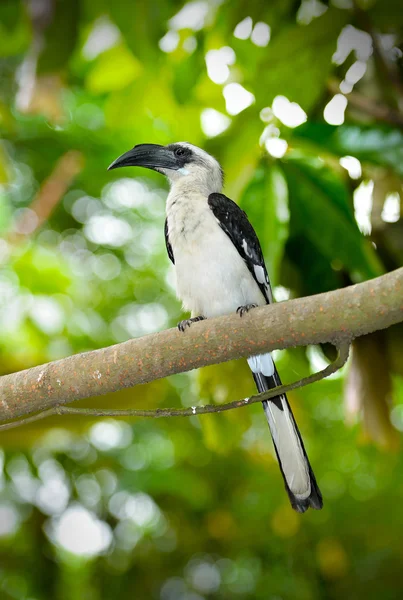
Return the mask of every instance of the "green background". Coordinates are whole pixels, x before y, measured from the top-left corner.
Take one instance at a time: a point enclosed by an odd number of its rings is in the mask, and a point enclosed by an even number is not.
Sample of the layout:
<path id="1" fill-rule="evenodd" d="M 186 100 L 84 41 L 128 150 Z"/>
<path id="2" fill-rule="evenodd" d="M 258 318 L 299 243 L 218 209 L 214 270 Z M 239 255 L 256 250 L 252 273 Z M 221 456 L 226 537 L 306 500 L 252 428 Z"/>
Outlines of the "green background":
<path id="1" fill-rule="evenodd" d="M 0 366 L 1 375 L 174 326 L 183 314 L 175 297 L 173 273 L 165 250 L 163 228 L 167 185 L 159 174 L 133 169 L 106 172 L 110 162 L 137 143 L 187 140 L 208 150 L 221 162 L 226 174 L 225 192 L 247 212 L 260 238 L 277 300 L 332 290 L 376 276 L 403 265 L 403 219 L 399 217 L 403 171 L 403 11 L 399 0 L 333 1 L 203 1 L 53 0 L 24 2 L 1 0 L 0 7 Z M 223 413 L 183 419 L 93 421 L 77 417 L 57 417 L 0 434 L 0 598 L 6 600 L 155 599 L 162 600 L 400 598 L 402 589 L 403 463 L 400 433 L 403 429 L 403 365 L 402 326 L 358 340 L 349 364 L 333 377 L 289 394 L 324 498 L 324 510 L 298 515 L 290 509 L 260 405 Z M 80 406 L 153 408 L 227 402 L 253 393 L 253 382 L 244 361 L 215 366 L 84 402 Z M 276 352 L 276 361 L 284 383 L 301 378 L 329 363 L 334 354 L 331 346 Z M 356 60 L 366 63 L 366 73 L 355 85 L 340 126 L 327 123 L 323 112 Z M 308 117 L 304 124 L 289 128 L 268 109 L 279 94 L 300 105 Z M 209 79 L 206 53 L 228 47 L 228 78 L 218 83 Z M 234 81 L 253 94 L 255 101 L 235 116 L 224 96 Z M 287 151 L 277 159 L 265 149 L 265 140 L 278 137 L 287 142 Z M 348 155 L 361 162 L 361 172 L 353 179 L 338 161 Z M 216 136 L 206 129 L 209 108 L 226 130 Z M 270 41 L 264 40 L 248 30 L 248 23 L 270 25 Z M 241 38 L 233 30 L 248 17 Z M 367 225 L 361 215 L 368 200 Z"/>

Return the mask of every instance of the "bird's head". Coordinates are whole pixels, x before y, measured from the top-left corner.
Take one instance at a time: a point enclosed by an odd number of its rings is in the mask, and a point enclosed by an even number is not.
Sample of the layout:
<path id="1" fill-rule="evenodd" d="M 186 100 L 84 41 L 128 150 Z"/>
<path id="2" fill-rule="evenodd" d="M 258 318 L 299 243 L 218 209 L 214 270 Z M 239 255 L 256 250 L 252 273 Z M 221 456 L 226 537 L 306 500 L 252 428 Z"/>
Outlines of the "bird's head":
<path id="1" fill-rule="evenodd" d="M 138 166 L 148 168 L 164 174 L 169 180 L 171 185 L 179 183 L 189 183 L 207 188 L 209 193 L 222 191 L 223 175 L 221 167 L 217 160 L 200 148 L 186 142 L 179 142 L 164 146 L 153 144 L 143 144 L 137 145 L 119 157 L 109 166 L 109 170 L 126 166 Z"/>

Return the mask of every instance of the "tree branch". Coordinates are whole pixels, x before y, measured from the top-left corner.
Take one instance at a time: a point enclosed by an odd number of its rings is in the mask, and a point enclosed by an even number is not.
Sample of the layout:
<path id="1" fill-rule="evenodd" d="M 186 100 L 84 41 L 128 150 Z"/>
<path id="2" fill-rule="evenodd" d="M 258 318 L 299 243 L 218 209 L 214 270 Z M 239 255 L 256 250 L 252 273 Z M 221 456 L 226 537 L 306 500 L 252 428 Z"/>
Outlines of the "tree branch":
<path id="1" fill-rule="evenodd" d="M 0 424 L 0 431 L 10 429 L 55 415 L 61 415 L 68 414 L 73 415 L 103 417 L 145 417 L 150 418 L 173 417 L 185 417 L 213 413 L 219 413 L 263 401 L 315 382 L 327 377 L 337 371 L 346 363 L 349 353 L 350 343 L 343 343 L 338 349 L 338 356 L 332 363 L 320 371 L 290 384 L 279 386 L 250 397 L 220 405 L 193 406 L 185 409 L 168 408 L 156 409 L 114 409 L 78 408 L 62 406 L 56 406 L 31 416 L 7 423 Z"/>
<path id="2" fill-rule="evenodd" d="M 258 308 L 241 318 L 235 314 L 196 323 L 184 333 L 171 329 L 106 348 L 77 355 L 0 378 L 0 420 L 9 420 L 66 404 L 76 400 L 109 393 L 200 367 L 287 347 L 330 342 L 337 346 L 354 338 L 403 321 L 403 267 L 378 278 L 335 291 Z"/>
<path id="3" fill-rule="evenodd" d="M 14 225 L 13 230 L 8 237 L 8 241 L 12 243 L 20 241 L 25 237 L 30 236 L 47 221 L 74 179 L 83 168 L 84 160 L 82 154 L 77 151 L 70 150 L 63 155 L 57 162 L 53 170 L 49 176 L 44 182 L 29 207 L 28 206 Z"/>

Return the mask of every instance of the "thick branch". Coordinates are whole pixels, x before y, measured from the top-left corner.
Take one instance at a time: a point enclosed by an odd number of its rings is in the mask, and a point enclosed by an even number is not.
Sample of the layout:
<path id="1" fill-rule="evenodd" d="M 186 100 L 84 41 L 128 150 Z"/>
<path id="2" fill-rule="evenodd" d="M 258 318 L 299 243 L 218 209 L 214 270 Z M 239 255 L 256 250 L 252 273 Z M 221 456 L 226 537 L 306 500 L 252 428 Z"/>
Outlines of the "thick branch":
<path id="1" fill-rule="evenodd" d="M 59 406 L 55 406 L 30 416 L 8 423 L 0 424 L 0 431 L 10 429 L 52 416 L 65 414 L 96 417 L 140 417 L 145 418 L 178 417 L 186 417 L 211 413 L 219 413 L 266 400 L 318 381 L 336 372 L 347 362 L 350 344 L 345 342 L 340 348 L 336 360 L 322 370 L 318 372 L 287 385 L 282 385 L 244 399 L 233 401 L 225 404 L 215 405 L 194 406 L 182 409 L 173 408 L 151 409 L 105 409 Z"/>
<path id="2" fill-rule="evenodd" d="M 403 321 L 403 267 L 393 272 L 366 282 L 335 291 L 258 308 L 241 318 L 236 314 L 196 323 L 184 333 L 172 329 L 99 350 L 80 354 L 0 378 L 0 420 L 9 420 L 81 399 L 104 394 L 196 368 L 256 354 L 279 348 L 328 342 L 338 345 L 353 338 Z"/>

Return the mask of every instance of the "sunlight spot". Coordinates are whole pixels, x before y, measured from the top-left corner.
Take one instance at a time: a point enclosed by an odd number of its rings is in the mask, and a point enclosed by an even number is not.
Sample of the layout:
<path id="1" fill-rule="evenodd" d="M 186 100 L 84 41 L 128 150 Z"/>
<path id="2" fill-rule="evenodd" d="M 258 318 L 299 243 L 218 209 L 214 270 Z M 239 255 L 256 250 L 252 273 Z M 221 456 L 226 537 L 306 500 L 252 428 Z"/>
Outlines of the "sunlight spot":
<path id="1" fill-rule="evenodd" d="M 369 235 L 371 232 L 371 215 L 373 199 L 373 194 L 374 182 L 370 180 L 361 183 L 354 192 L 353 199 L 354 197 L 354 209 L 356 221 L 361 232 L 365 235 Z"/>
<path id="2" fill-rule="evenodd" d="M 126 331 L 129 337 L 136 337 L 144 334 L 153 333 L 167 327 L 168 317 L 166 309 L 161 303 L 150 303 L 143 305 L 136 303 L 128 304 L 121 309 L 118 317 L 112 323 L 112 328 L 121 327 Z"/>
<path id="3" fill-rule="evenodd" d="M 151 497 L 147 494 L 141 492 L 133 494 L 123 490 L 114 494 L 109 501 L 109 512 L 119 520 L 129 519 L 135 523 L 140 527 L 152 527 L 156 525 L 158 520 L 161 515 L 159 508 Z"/>
<path id="4" fill-rule="evenodd" d="M 314 19 L 320 16 L 325 13 L 328 7 L 320 1 L 316 0 L 303 0 L 298 10 L 297 15 L 297 22 L 302 25 L 307 25 Z"/>
<path id="5" fill-rule="evenodd" d="M 201 126 L 204 134 L 209 137 L 214 137 L 222 133 L 229 127 L 231 123 L 231 119 L 225 115 L 212 108 L 207 108 L 202 111 L 200 119 L 201 119 Z"/>
<path id="6" fill-rule="evenodd" d="M 271 108 L 270 107 L 266 107 L 262 109 L 259 114 L 260 119 L 264 122 L 271 122 L 273 119 L 273 112 Z"/>
<path id="7" fill-rule="evenodd" d="M 209 6 L 208 2 L 201 0 L 196 0 L 186 3 L 175 16 L 169 20 L 169 24 L 174 30 L 191 29 L 194 31 L 198 31 L 202 29 L 205 23 L 209 10 Z"/>
<path id="8" fill-rule="evenodd" d="M 180 40 L 179 34 L 175 31 L 169 30 L 159 41 L 159 47 L 162 51 L 166 53 L 170 53 L 174 51 L 177 47 Z"/>
<path id="9" fill-rule="evenodd" d="M 27 235 L 33 232 L 37 227 L 39 222 L 37 213 L 33 210 L 29 208 L 19 208 L 14 213 L 14 218 L 15 222 L 13 228 L 16 232 L 20 234 Z"/>
<path id="10" fill-rule="evenodd" d="M 356 84 L 364 75 L 367 69 L 367 63 L 363 61 L 359 61 L 354 62 L 348 70 L 345 76 L 345 79 L 352 84 Z"/>
<path id="11" fill-rule="evenodd" d="M 292 128 L 299 126 L 307 120 L 307 115 L 297 102 L 290 102 L 285 96 L 279 95 L 274 98 L 272 105 L 272 109 L 275 116 L 286 126 Z"/>
<path id="12" fill-rule="evenodd" d="M 77 555 L 89 557 L 98 555 L 107 550 L 112 541 L 112 532 L 110 526 L 106 523 L 98 519 L 94 514 L 78 504 L 68 508 L 59 519 L 53 521 L 51 531 L 51 537 L 55 542 L 66 550 Z"/>
<path id="13" fill-rule="evenodd" d="M 16 531 L 18 527 L 19 523 L 19 516 L 17 511 L 13 505 L 6 503 L 2 503 L 0 506 L 0 538 L 9 536 L 13 535 Z"/>
<path id="14" fill-rule="evenodd" d="M 85 474 L 79 476 L 75 484 L 76 489 L 79 497 L 83 504 L 87 507 L 95 507 L 101 499 L 101 488 L 99 484 L 93 475 L 83 475 Z"/>
<path id="15" fill-rule="evenodd" d="M 102 254 L 93 254 L 90 260 L 92 269 L 94 273 L 99 279 L 107 281 L 111 280 L 115 278 L 120 274 L 121 268 L 121 264 L 119 260 L 115 254 L 109 253 L 104 253 Z"/>
<path id="16" fill-rule="evenodd" d="M 336 94 L 329 102 L 326 106 L 324 110 L 324 118 L 326 122 L 332 125 L 342 125 L 344 122 L 344 114 L 348 103 L 347 99 L 344 95 L 340 94 Z"/>
<path id="17" fill-rule="evenodd" d="M 107 420 L 109 421 L 102 421 L 94 424 L 89 431 L 89 437 L 93 446 L 102 451 L 108 451 L 117 448 L 123 448 L 128 446 L 132 440 L 132 430 L 129 424 L 123 421 Z"/>
<path id="18" fill-rule="evenodd" d="M 390 34 L 378 34 L 377 36 L 378 42 L 379 40 L 380 45 L 385 53 L 389 53 L 394 49 L 395 45 L 397 42 L 397 38 L 396 34 L 392 33 Z"/>
<path id="19" fill-rule="evenodd" d="M 387 195 L 384 204 L 381 216 L 384 222 L 393 223 L 397 222 L 400 218 L 400 196 L 398 192 L 394 192 Z"/>
<path id="20" fill-rule="evenodd" d="M 154 524 L 160 515 L 159 509 L 153 500 L 149 495 L 140 492 L 129 496 L 125 505 L 125 516 L 135 522 L 140 527 L 145 527 Z"/>
<path id="21" fill-rule="evenodd" d="M 282 158 L 285 154 L 287 150 L 288 144 L 286 140 L 279 138 L 273 138 L 266 139 L 265 146 L 268 153 L 272 156 L 276 158 Z"/>
<path id="22" fill-rule="evenodd" d="M 121 178 L 105 186 L 104 191 L 104 200 L 107 206 L 113 209 L 142 208 L 147 205 L 150 201 L 152 193 L 149 191 L 144 183 L 138 179 L 137 179 L 127 177 Z"/>
<path id="23" fill-rule="evenodd" d="M 273 294 L 276 301 L 276 302 L 280 302 L 288 300 L 290 298 L 291 294 L 290 290 L 288 288 L 278 285 L 280 286 L 275 286 L 273 290 Z"/>
<path id="24" fill-rule="evenodd" d="M 264 145 L 267 140 L 271 138 L 276 138 L 280 137 L 280 131 L 278 127 L 277 127 L 273 124 L 268 124 L 264 129 L 259 139 L 259 143 L 260 145 Z"/>
<path id="25" fill-rule="evenodd" d="M 345 76 L 345 78 L 340 84 L 340 90 L 343 94 L 347 94 L 352 91 L 354 86 L 364 75 L 366 71 L 367 67 L 367 63 L 362 61 L 356 61 L 348 70 Z"/>
<path id="26" fill-rule="evenodd" d="M 76 221 L 83 224 L 87 222 L 90 217 L 98 213 L 103 208 L 101 201 L 95 198 L 85 195 L 86 196 L 81 196 L 75 200 L 71 207 L 69 211 L 72 215 Z"/>
<path id="27" fill-rule="evenodd" d="M 63 476 L 56 475 L 53 477 L 49 477 L 39 488 L 36 494 L 35 503 L 42 512 L 49 515 L 59 514 L 64 511 L 68 503 L 70 495 L 70 491 Z"/>
<path id="28" fill-rule="evenodd" d="M 243 20 L 235 26 L 234 35 L 235 37 L 242 40 L 245 40 L 249 38 L 252 32 L 252 28 L 253 24 L 252 18 L 249 16 Z"/>
<path id="29" fill-rule="evenodd" d="M 32 296 L 32 303 L 29 310 L 29 315 L 38 328 L 48 335 L 53 335 L 62 331 L 65 321 L 64 313 L 59 303 L 54 298 L 47 296 Z"/>
<path id="30" fill-rule="evenodd" d="M 337 49 L 332 58 L 333 62 L 339 65 L 343 64 L 351 52 L 354 51 L 357 61 L 367 61 L 372 54 L 373 50 L 373 46 L 372 39 L 369 33 L 357 29 L 351 25 L 347 25 L 343 29 L 340 34 L 337 41 Z"/>
<path id="31" fill-rule="evenodd" d="M 398 430 L 402 432 L 403 432 L 403 405 L 399 404 L 392 408 L 390 415 L 391 421 L 394 427 Z M 0 529 L 1 527 L 1 521 L 0 523 Z"/>
<path id="32" fill-rule="evenodd" d="M 207 67 L 207 72 L 209 77 L 214 83 L 221 84 L 227 80 L 230 74 L 230 71 L 228 65 L 234 64 L 236 58 L 234 50 L 227 46 L 217 50 L 209 50 L 206 54 L 205 58 Z"/>
<path id="33" fill-rule="evenodd" d="M 129 242 L 133 234 L 132 229 L 128 222 L 110 215 L 95 215 L 89 219 L 88 223 L 85 225 L 84 232 L 87 238 L 94 243 L 107 245 L 115 247 L 120 247 Z"/>
<path id="34" fill-rule="evenodd" d="M 223 92 L 224 97 L 226 101 L 226 108 L 227 112 L 231 115 L 237 115 L 248 107 L 254 102 L 255 98 L 253 94 L 246 90 L 243 86 L 238 83 L 230 83 L 225 86 Z"/>
<path id="35" fill-rule="evenodd" d="M 217 567 L 213 564 L 196 559 L 191 560 L 186 568 L 186 573 L 191 582 L 193 587 L 202 593 L 209 594 L 215 592 L 219 589 L 221 581 L 221 576 Z"/>
<path id="36" fill-rule="evenodd" d="M 349 175 L 351 179 L 359 179 L 362 174 L 362 169 L 360 161 L 356 158 L 352 156 L 346 156 L 341 158 L 340 158 L 339 162 L 341 166 L 347 170 Z"/>
<path id="37" fill-rule="evenodd" d="M 271 33 L 271 29 L 269 25 L 263 22 L 258 22 L 254 27 L 251 36 L 251 40 L 256 46 L 261 47 L 266 47 L 270 41 Z"/>
<path id="38" fill-rule="evenodd" d="M 327 361 L 321 349 L 317 346 L 311 345 L 312 346 L 307 346 L 306 350 L 306 354 L 310 364 L 310 368 L 312 373 L 321 371 L 329 365 L 329 361 Z"/>
<path id="39" fill-rule="evenodd" d="M 96 20 L 84 45 L 82 49 L 82 54 L 85 59 L 92 60 L 103 52 L 116 45 L 119 41 L 121 36 L 118 27 L 114 24 L 106 17 L 103 16 Z"/>
<path id="40" fill-rule="evenodd" d="M 339 88 L 341 93 L 344 94 L 350 94 L 353 89 L 354 85 L 344 79 L 344 80 L 340 82 Z"/>
<path id="41" fill-rule="evenodd" d="M 187 586 L 183 579 L 176 577 L 170 577 L 172 578 L 166 579 L 161 589 L 160 600 L 174 600 L 179 599 L 188 600 Z"/>

